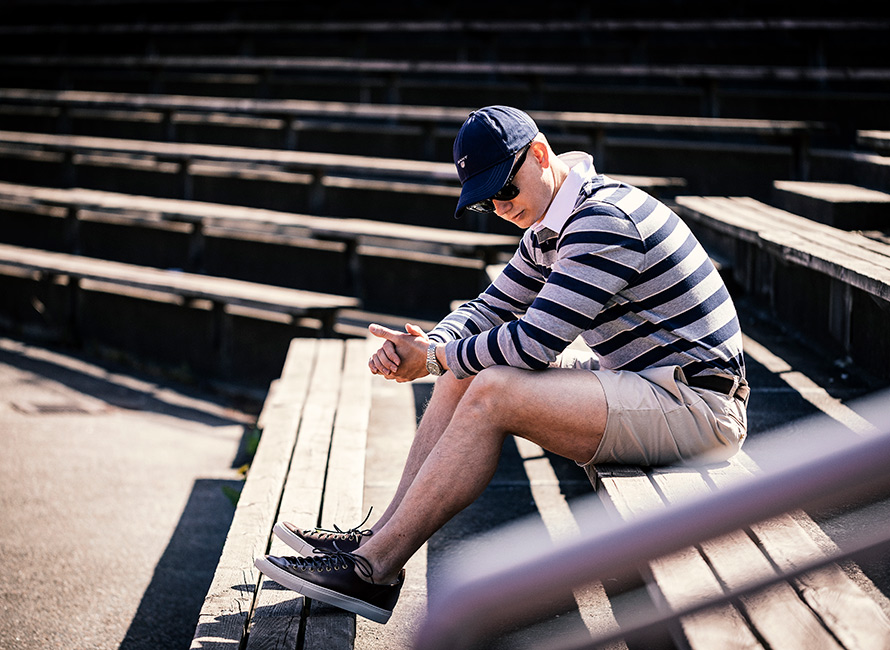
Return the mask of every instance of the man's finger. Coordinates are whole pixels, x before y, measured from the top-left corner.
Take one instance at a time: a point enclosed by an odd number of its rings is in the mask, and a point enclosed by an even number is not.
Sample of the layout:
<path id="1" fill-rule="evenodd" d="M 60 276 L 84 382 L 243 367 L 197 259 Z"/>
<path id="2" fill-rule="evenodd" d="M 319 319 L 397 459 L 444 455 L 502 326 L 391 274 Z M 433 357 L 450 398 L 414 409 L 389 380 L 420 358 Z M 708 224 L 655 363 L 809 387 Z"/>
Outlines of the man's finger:
<path id="1" fill-rule="evenodd" d="M 396 371 L 385 364 L 375 355 L 371 358 L 370 363 L 373 372 L 380 375 L 387 376 Z"/>
<path id="2" fill-rule="evenodd" d="M 381 357 L 392 364 L 392 370 L 395 370 L 402 363 L 394 345 L 390 341 L 386 341 L 381 347 L 377 355 Z"/>
<path id="3" fill-rule="evenodd" d="M 400 332 L 398 332 L 378 324 L 373 323 L 369 325 L 370 333 L 380 338 L 384 338 L 391 341 L 397 341 L 400 336 L 405 336 Z"/>
<path id="4" fill-rule="evenodd" d="M 421 328 L 415 325 L 410 323 L 406 323 L 405 330 L 410 334 L 421 337 L 425 337 L 425 334 Z"/>

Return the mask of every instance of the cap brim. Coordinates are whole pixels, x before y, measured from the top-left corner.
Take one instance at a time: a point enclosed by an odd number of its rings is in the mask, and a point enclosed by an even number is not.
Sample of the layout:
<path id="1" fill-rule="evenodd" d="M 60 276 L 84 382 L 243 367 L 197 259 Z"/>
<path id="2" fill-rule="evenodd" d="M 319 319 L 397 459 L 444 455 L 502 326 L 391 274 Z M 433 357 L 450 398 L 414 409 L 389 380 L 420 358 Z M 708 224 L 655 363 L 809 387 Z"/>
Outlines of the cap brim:
<path id="1" fill-rule="evenodd" d="M 454 214 L 454 218 L 458 219 L 465 213 L 466 207 L 476 202 L 491 198 L 495 194 L 504 186 L 514 163 L 514 157 L 511 155 L 501 162 L 486 170 L 471 177 L 463 184 L 457 207 Z"/>

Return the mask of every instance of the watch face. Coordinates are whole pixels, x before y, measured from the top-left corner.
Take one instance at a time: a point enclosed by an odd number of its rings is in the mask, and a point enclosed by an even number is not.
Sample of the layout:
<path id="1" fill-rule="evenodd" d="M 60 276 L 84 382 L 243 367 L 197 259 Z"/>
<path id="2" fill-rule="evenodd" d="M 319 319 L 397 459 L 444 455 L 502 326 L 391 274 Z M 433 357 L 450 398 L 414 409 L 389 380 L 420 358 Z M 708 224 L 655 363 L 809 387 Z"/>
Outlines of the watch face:
<path id="1" fill-rule="evenodd" d="M 435 344 L 431 344 L 427 351 L 427 356 L 426 369 L 431 375 L 438 376 L 443 375 L 443 369 L 439 363 L 435 356 Z"/>

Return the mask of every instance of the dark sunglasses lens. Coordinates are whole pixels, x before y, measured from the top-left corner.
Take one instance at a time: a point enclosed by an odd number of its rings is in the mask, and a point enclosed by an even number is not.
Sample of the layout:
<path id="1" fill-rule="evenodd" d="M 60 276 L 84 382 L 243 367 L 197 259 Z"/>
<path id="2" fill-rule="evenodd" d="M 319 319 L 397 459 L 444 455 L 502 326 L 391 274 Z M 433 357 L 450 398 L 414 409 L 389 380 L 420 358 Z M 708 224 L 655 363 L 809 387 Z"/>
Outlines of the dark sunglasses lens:
<path id="1" fill-rule="evenodd" d="M 472 204 L 466 207 L 468 209 L 477 212 L 493 212 L 495 208 L 491 200 L 487 199 Z"/>
<path id="2" fill-rule="evenodd" d="M 519 188 L 511 182 L 507 184 L 492 197 L 493 199 L 501 201 L 506 201 L 514 199 L 519 193 Z"/>

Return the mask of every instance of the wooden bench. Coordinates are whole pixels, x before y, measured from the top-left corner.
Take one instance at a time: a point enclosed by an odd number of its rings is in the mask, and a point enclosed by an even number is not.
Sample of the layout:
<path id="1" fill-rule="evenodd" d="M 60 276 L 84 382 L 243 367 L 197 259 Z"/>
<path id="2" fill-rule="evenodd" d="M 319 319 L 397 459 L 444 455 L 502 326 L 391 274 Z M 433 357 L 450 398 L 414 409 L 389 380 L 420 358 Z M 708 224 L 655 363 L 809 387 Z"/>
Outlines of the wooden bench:
<path id="1" fill-rule="evenodd" d="M 677 647 L 702 648 L 842 648 L 846 650 L 884 647 L 890 635 L 890 622 L 880 607 L 839 565 L 833 565 L 778 584 L 754 595 L 744 596 L 734 603 L 711 608 L 682 619 L 669 631 Z M 653 602 L 664 611 L 678 610 L 723 595 L 725 590 L 732 590 L 825 557 L 825 553 L 802 524 L 809 517 L 798 511 L 755 524 L 749 528 L 652 561 L 643 576 Z M 616 516 L 624 519 L 723 488 L 756 472 L 756 465 L 742 452 L 730 462 L 708 466 L 643 470 L 635 467 L 607 466 L 597 467 L 597 489 L 608 509 Z"/>
<path id="2" fill-rule="evenodd" d="M 63 133 L 71 117 L 76 116 L 78 110 L 101 110 L 104 117 L 119 120 L 129 115 L 136 120 L 138 111 L 154 111 L 159 113 L 167 139 L 175 141 L 177 121 L 192 121 L 203 116 L 206 123 L 219 123 L 218 115 L 263 117 L 269 119 L 260 126 L 281 130 L 281 147 L 292 150 L 300 139 L 297 131 L 320 130 L 343 131 L 372 128 L 391 133 L 403 133 L 407 127 L 416 127 L 423 135 L 426 158 L 434 159 L 436 138 L 451 139 L 472 108 L 389 104 L 366 104 L 304 100 L 284 100 L 74 91 L 19 89 L 0 89 L 0 101 L 8 112 L 15 109 L 54 110 Z M 549 111 L 531 110 L 530 114 L 544 131 L 553 135 L 576 134 L 589 139 L 592 144 L 591 151 L 602 169 L 606 164 L 606 134 L 618 131 L 634 131 L 646 133 L 733 137 L 754 136 L 768 143 L 775 142 L 791 146 L 799 176 L 805 178 L 806 160 L 812 132 L 825 128 L 818 123 L 795 120 L 739 119 L 604 113 L 581 111 Z"/>
<path id="3" fill-rule="evenodd" d="M 366 364 L 368 351 L 366 339 L 337 340 L 295 339 L 290 346 L 281 376 L 271 387 L 258 422 L 263 434 L 242 490 L 220 560 L 200 613 L 191 649 L 220 650 L 235 647 L 249 649 L 270 647 L 352 649 L 356 631 L 355 615 L 307 599 L 264 578 L 253 565 L 256 558 L 264 554 L 290 555 L 294 554 L 272 534 L 273 525 L 281 518 L 305 526 L 319 525 L 330 528 L 335 523 L 362 521 L 365 452 L 372 387 Z"/>
<path id="4" fill-rule="evenodd" d="M 882 130 L 861 130 L 857 132 L 857 143 L 882 153 L 890 152 L 890 131 Z"/>
<path id="5" fill-rule="evenodd" d="M 458 221 L 451 218 L 460 190 L 453 164 L 400 159 L 252 148 L 0 131 L 0 164 L 5 168 L 4 179 L 31 184 L 35 174 L 53 178 L 48 182 L 68 187 L 87 185 L 94 189 L 117 189 L 118 184 L 126 185 L 128 193 L 170 195 L 187 200 L 209 195 L 214 203 L 231 203 L 261 207 L 305 205 L 308 211 L 346 217 L 360 212 L 378 220 L 513 235 L 515 228 L 499 219 L 476 213 Z M 686 185 L 683 178 L 613 175 L 661 197 L 672 196 Z M 18 160 L 26 161 L 29 165 L 17 165 Z"/>
<path id="6" fill-rule="evenodd" d="M 29 85 L 28 78 L 47 78 L 67 88 L 86 85 L 96 90 L 106 89 L 125 72 L 127 84 L 115 87 L 150 86 L 150 92 L 170 92 L 173 87 L 219 84 L 252 96 L 274 96 L 277 87 L 297 83 L 304 89 L 357 100 L 412 104 L 412 97 L 425 97 L 433 103 L 443 103 L 443 96 L 451 97 L 450 103 L 489 103 L 492 96 L 541 107 L 579 108 L 599 99 L 600 107 L 611 98 L 596 96 L 609 88 L 627 105 L 651 107 L 653 98 L 661 98 L 662 112 L 691 114 L 679 108 L 692 106 L 699 115 L 719 117 L 721 101 L 732 101 L 732 95 L 805 106 L 817 92 L 821 102 L 848 109 L 865 101 L 877 108 L 887 105 L 881 91 L 890 76 L 887 67 L 850 67 L 693 64 L 612 64 L 564 62 L 548 63 L 349 58 L 339 57 L 211 56 L 92 56 L 12 55 L 0 57 L 3 86 Z M 640 88 L 627 90 L 628 81 L 649 88 L 646 100 L 640 100 Z M 644 112 L 645 108 L 629 109 Z"/>
<path id="7" fill-rule="evenodd" d="M 150 156 L 160 161 L 172 161 L 179 165 L 183 185 L 182 198 L 192 198 L 189 167 L 195 161 L 224 161 L 230 163 L 276 165 L 287 171 L 309 173 L 315 181 L 315 192 L 323 192 L 322 179 L 328 175 L 344 175 L 348 177 L 393 179 L 398 180 L 422 180 L 433 183 L 458 184 L 457 174 L 452 164 L 389 158 L 373 158 L 353 155 L 261 149 L 257 148 L 161 142 L 152 141 L 0 131 L 0 144 L 12 147 L 19 146 L 43 151 L 60 152 L 66 156 L 66 164 L 73 166 L 74 155 L 90 152 Z"/>
<path id="8" fill-rule="evenodd" d="M 360 213 L 376 219 L 406 222 L 416 225 L 449 224 L 455 228 L 485 230 L 480 220 L 441 219 L 442 213 L 450 215 L 460 191 L 453 164 L 386 158 L 240 147 L 24 133 L 0 132 L 0 166 L 5 167 L 4 180 L 29 183 L 39 174 L 43 183 L 68 187 L 78 186 L 186 199 L 199 199 L 291 211 L 296 205 L 309 212 L 348 216 Z"/>
<path id="9" fill-rule="evenodd" d="M 343 242 L 354 250 L 360 243 L 372 242 L 414 250 L 422 250 L 483 260 L 487 265 L 498 260 L 498 253 L 511 250 L 518 244 L 520 237 L 389 223 L 367 219 L 326 217 L 204 202 L 179 200 L 75 188 L 52 188 L 0 182 L 0 198 L 62 208 L 73 213 L 74 219 L 78 210 L 102 210 L 131 216 L 135 219 L 189 223 L 193 225 L 195 255 L 199 258 L 201 247 L 200 237 L 205 230 L 216 228 L 228 231 L 249 231 L 285 235 L 289 234 L 325 241 Z"/>
<path id="10" fill-rule="evenodd" d="M 44 49 L 34 43 L 52 38 L 55 53 L 73 54 L 78 40 L 90 39 L 95 51 L 112 52 L 125 46 L 127 52 L 193 53 L 195 39 L 207 39 L 214 51 L 233 53 L 267 53 L 313 56 L 344 56 L 410 58 L 509 60 L 519 59 L 549 61 L 564 59 L 567 40 L 580 60 L 636 60 L 650 52 L 662 63 L 682 61 L 687 52 L 675 46 L 679 39 L 701 42 L 695 53 L 699 60 L 737 60 L 739 50 L 747 54 L 752 39 L 773 52 L 772 61 L 787 62 L 828 60 L 839 66 L 854 67 L 880 47 L 881 32 L 888 27 L 884 16 L 853 18 L 726 18 L 695 13 L 694 18 L 672 12 L 669 21 L 653 14 L 645 17 L 590 19 L 581 10 L 557 20 L 524 20 L 517 15 L 508 20 L 442 20 L 413 11 L 411 21 L 400 15 L 375 14 L 375 20 L 361 21 L 350 16 L 343 21 L 290 15 L 261 14 L 250 20 L 225 20 L 223 16 L 190 20 L 165 18 L 162 8 L 155 7 L 124 23 L 102 14 L 92 21 L 80 15 L 66 24 L 61 16 L 32 18 L 32 24 L 0 25 L 9 52 L 32 52 Z"/>
<path id="11" fill-rule="evenodd" d="M 844 231 L 745 197 L 717 197 L 681 196 L 676 199 L 677 210 L 690 225 L 712 255 L 725 261 L 733 281 L 751 294 L 766 301 L 770 309 L 787 324 L 820 341 L 829 342 L 864 368 L 886 378 L 890 363 L 890 346 L 886 346 L 887 316 L 890 311 L 890 245 L 854 232 Z"/>
<path id="12" fill-rule="evenodd" d="M 5 208 L 4 227 L 19 234 L 7 234 L 7 242 L 28 246 L 56 249 L 88 256 L 150 266 L 180 268 L 187 271 L 310 290 L 355 296 L 368 311 L 391 311 L 413 318 L 431 318 L 447 311 L 450 300 L 462 295 L 475 295 L 487 285 L 485 268 L 515 250 L 519 237 L 405 225 L 361 219 L 320 217 L 227 205 L 176 200 L 79 189 L 59 189 L 0 183 L 0 206 Z"/>
<path id="13" fill-rule="evenodd" d="M 779 207 L 792 213 L 805 216 L 809 219 L 845 230 L 872 230 L 885 231 L 890 230 L 890 194 L 876 190 L 844 183 L 786 181 L 774 181 L 774 203 Z"/>
<path id="14" fill-rule="evenodd" d="M 109 326 L 116 330 L 119 315 L 84 310 L 85 293 L 110 292 L 139 300 L 146 306 L 158 301 L 157 295 L 168 297 L 177 308 L 193 307 L 208 311 L 209 329 L 201 343 L 200 363 L 218 377 L 231 381 L 234 360 L 242 355 L 241 348 L 252 349 L 247 341 L 235 341 L 236 324 L 241 318 L 275 320 L 294 332 L 298 330 L 312 332 L 316 335 L 334 335 L 337 314 L 340 309 L 358 307 L 356 298 L 305 291 L 219 277 L 165 270 L 36 249 L 0 244 L 0 274 L 12 282 L 35 281 L 46 287 L 45 292 L 53 304 L 39 306 L 38 312 L 57 315 L 45 325 L 58 327 L 61 335 L 76 344 L 81 343 L 81 331 L 106 333 Z M 152 310 L 143 308 L 140 321 L 152 322 Z M 178 338 L 193 341 L 202 334 L 189 331 Z M 125 345 L 131 347 L 145 344 L 121 335 Z M 178 341 L 161 342 L 166 348 L 179 349 Z M 29 293 L 16 299 L 27 301 Z M 178 364 L 188 363 L 188 359 L 180 358 Z M 182 351 L 183 357 L 192 351 Z"/>

